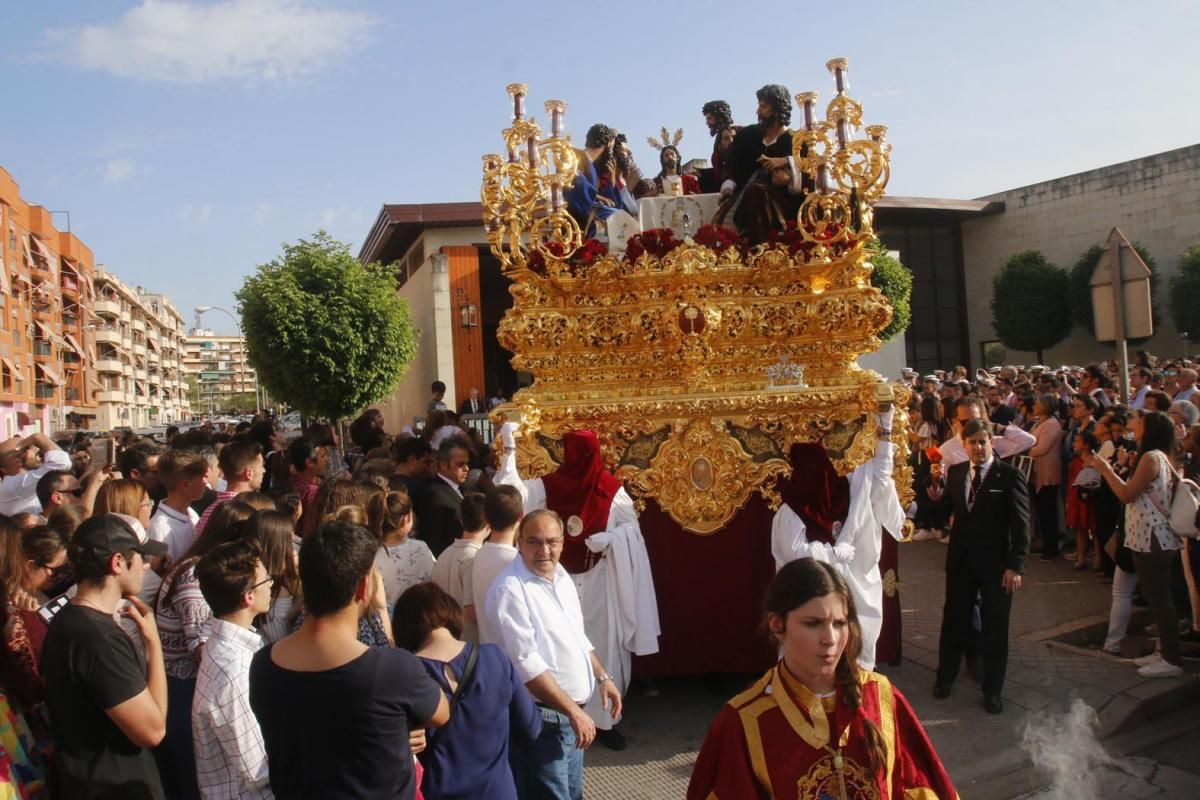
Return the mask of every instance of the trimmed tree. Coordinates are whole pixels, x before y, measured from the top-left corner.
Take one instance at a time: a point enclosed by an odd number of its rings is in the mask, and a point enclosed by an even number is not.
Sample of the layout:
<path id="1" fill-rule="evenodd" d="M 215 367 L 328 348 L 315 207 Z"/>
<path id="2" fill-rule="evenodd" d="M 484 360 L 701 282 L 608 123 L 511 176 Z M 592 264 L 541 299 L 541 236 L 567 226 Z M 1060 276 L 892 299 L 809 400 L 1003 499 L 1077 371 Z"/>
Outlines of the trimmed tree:
<path id="1" fill-rule="evenodd" d="M 1095 244 L 1081 254 L 1069 272 L 1068 302 L 1073 322 L 1087 330 L 1090 336 L 1095 337 L 1093 305 L 1090 280 L 1104 250 L 1103 245 Z M 1146 248 L 1137 242 L 1131 242 L 1132 246 L 1151 271 L 1151 297 L 1156 297 L 1159 278 L 1157 264 Z M 1159 329 L 1161 318 L 1160 309 L 1152 302 L 1152 318 L 1155 330 Z M 1146 342 L 1147 338 L 1127 340 L 1129 344 L 1134 345 Z"/>
<path id="2" fill-rule="evenodd" d="M 308 417 L 322 416 L 332 420 L 347 416 L 389 395 L 402 378 L 415 352 L 416 337 L 407 303 L 397 296 L 393 273 L 379 264 L 363 265 L 352 256 L 348 246 L 320 231 L 312 239 L 284 245 L 283 255 L 257 269 L 236 293 L 250 363 L 270 394 Z"/>
<path id="3" fill-rule="evenodd" d="M 1039 251 L 1026 251 L 1012 256 L 994 278 L 991 305 L 994 329 L 1001 342 L 1010 349 L 1036 353 L 1039 363 L 1044 360 L 1044 350 L 1060 342 L 1070 333 L 1072 322 L 1067 301 L 1068 277 L 1064 270 L 1051 263 Z"/>
<path id="4" fill-rule="evenodd" d="M 1169 285 L 1170 289 L 1169 306 L 1176 329 L 1189 340 L 1193 341 L 1200 337 L 1200 244 L 1190 247 L 1179 260 L 1177 274 L 1171 278 Z"/>
<path id="5" fill-rule="evenodd" d="M 904 333 L 911 323 L 911 311 L 912 273 L 897 260 L 891 256 L 879 240 L 875 240 L 867 245 L 870 261 L 874 268 L 871 277 L 871 284 L 880 290 L 890 303 L 893 312 L 891 321 L 878 335 L 881 341 L 885 343 Z"/>

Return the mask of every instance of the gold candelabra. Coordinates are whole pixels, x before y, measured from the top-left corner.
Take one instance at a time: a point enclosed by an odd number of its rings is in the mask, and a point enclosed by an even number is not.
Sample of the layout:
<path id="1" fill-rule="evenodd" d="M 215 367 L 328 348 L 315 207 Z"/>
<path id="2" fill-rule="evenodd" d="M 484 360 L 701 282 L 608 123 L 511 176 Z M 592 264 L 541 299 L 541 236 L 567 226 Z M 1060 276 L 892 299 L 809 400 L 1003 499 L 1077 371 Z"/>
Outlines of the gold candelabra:
<path id="1" fill-rule="evenodd" d="M 836 91 L 823 120 L 816 119 L 816 92 L 797 94 L 804 122 L 792 135 L 792 161 L 809 187 L 795 220 L 776 240 L 754 246 L 728 246 L 737 237 L 706 226 L 662 247 L 621 255 L 588 241 L 568 210 L 565 195 L 576 179 L 583 156 L 564 133 L 565 101 L 546 101 L 550 136 L 526 113 L 527 85 L 509 85 L 513 122 L 502 132 L 506 153 L 483 156 L 482 213 L 491 248 L 510 279 L 514 303 L 499 327 L 500 342 L 513 353 L 513 367 L 533 374 L 533 383 L 496 411 L 497 419 L 520 419 L 519 460 L 527 475 L 544 474 L 561 461 L 561 437 L 570 430 L 591 429 L 601 438 L 606 460 L 641 503 L 652 497 L 685 528 L 703 534 L 718 531 L 756 490 L 776 504 L 775 480 L 788 473 L 787 451 L 793 442 L 824 441 L 838 470 L 847 472 L 872 456 L 877 428 L 872 411 L 894 399 L 893 388 L 854 362 L 859 355 L 879 348 L 877 333 L 889 323 L 892 309 L 871 283 L 867 245 L 874 240 L 873 207 L 887 185 L 891 151 L 883 125 L 862 126 L 862 106 L 847 94 L 846 59 L 829 61 Z M 906 453 L 904 414 L 897 414 L 892 436 Z"/>

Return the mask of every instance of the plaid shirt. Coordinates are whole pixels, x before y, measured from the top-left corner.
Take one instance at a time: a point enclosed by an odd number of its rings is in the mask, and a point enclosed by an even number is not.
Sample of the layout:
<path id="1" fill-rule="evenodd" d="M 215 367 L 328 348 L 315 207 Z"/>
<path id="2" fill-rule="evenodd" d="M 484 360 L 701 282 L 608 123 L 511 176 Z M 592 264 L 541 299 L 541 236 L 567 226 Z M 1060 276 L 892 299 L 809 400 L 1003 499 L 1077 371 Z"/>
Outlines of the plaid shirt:
<path id="1" fill-rule="evenodd" d="M 274 798 L 269 783 L 268 764 L 260 728 L 249 704 L 249 669 L 253 655 L 263 645 L 259 633 L 215 617 L 212 621 L 212 634 L 205 646 L 197 678 L 192 708 L 192 724 L 197 780 L 201 796 L 207 800 L 236 800 L 240 798 Z"/>

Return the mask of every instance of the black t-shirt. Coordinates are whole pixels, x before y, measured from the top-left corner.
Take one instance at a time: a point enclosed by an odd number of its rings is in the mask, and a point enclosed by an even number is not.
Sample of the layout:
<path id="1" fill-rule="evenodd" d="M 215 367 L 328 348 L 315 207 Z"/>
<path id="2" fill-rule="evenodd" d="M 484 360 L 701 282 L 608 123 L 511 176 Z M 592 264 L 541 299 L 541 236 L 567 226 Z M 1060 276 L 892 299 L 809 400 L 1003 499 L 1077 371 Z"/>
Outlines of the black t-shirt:
<path id="1" fill-rule="evenodd" d="M 415 796 L 415 778 L 408 731 L 429 719 L 437 709 L 441 691 L 414 656 L 402 650 L 372 646 L 361 656 L 340 667 L 322 672 L 298 672 L 279 667 L 271 659 L 272 645 L 255 654 L 250 671 L 250 705 L 260 725 L 266 749 L 272 790 L 278 799 L 396 798 L 409 800 Z"/>
<path id="2" fill-rule="evenodd" d="M 104 711 L 140 694 L 146 687 L 145 667 L 130 641 L 112 617 L 88 607 L 71 604 L 60 610 L 49 627 L 42 652 L 41 669 L 46 685 L 46 699 L 55 751 L 55 767 L 58 797 L 104 800 L 157 800 L 164 795 L 152 753 L 130 741 Z"/>

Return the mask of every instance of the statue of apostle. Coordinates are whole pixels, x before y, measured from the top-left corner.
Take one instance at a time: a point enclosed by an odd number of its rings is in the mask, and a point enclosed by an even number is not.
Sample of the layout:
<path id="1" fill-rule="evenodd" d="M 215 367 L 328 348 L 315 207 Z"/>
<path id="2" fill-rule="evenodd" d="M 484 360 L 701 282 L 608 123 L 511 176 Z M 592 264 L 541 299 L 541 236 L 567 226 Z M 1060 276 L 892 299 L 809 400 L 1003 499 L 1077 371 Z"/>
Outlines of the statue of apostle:
<path id="1" fill-rule="evenodd" d="M 564 459 L 559 468 L 541 478 L 521 480 L 515 461 L 514 423 L 505 423 L 500 430 L 504 451 L 494 483 L 512 485 L 521 492 L 526 513 L 545 507 L 556 512 L 564 521 L 564 541 L 560 563 L 572 576 L 579 592 L 585 630 L 599 660 L 608 668 L 618 690 L 624 695 L 631 679 L 631 656 L 658 653 L 659 619 L 649 560 L 633 503 L 620 481 L 605 468 L 597 436 L 591 431 L 573 431 L 564 436 Z M 600 737 L 614 748 L 621 735 L 612 730 L 615 723 L 596 694 L 584 708 L 599 730 L 612 732 Z"/>
<path id="2" fill-rule="evenodd" d="M 792 136 L 788 126 L 791 118 L 792 102 L 787 88 L 781 85 L 766 85 L 757 91 L 757 123 L 740 129 L 734 139 L 730 156 L 729 172 L 721 184 L 720 192 L 727 199 L 718 215 L 718 223 L 730 217 L 740 232 L 753 244 L 767 242 L 771 229 L 782 229 L 788 219 L 795 219 L 805 193 L 811 188 L 792 159 Z"/>
<path id="3" fill-rule="evenodd" d="M 885 624 L 885 605 L 880 563 L 884 532 L 899 540 L 905 517 L 892 476 L 894 448 L 889 439 L 893 410 L 878 413 L 879 436 L 874 457 L 846 477 L 838 476 L 822 444 L 794 444 L 789 455 L 792 466 L 791 476 L 779 486 L 783 501 L 772 523 L 772 552 L 778 569 L 796 558 L 809 557 L 832 564 L 845 577 L 855 602 L 863 638 L 859 666 L 873 671 L 876 661 L 876 645 Z M 899 619 L 886 622 L 898 625 Z"/>
<path id="4" fill-rule="evenodd" d="M 564 194 L 569 210 L 584 231 L 585 236 L 591 237 L 596 234 L 597 226 L 618 210 L 625 210 L 635 217 L 638 213 L 636 202 L 630 190 L 630 180 L 635 186 L 642 176 L 633 162 L 625 137 L 609 126 L 598 123 L 590 127 L 585 138 L 585 150 L 577 151 L 579 158 L 578 172 L 574 181 Z"/>
<path id="5" fill-rule="evenodd" d="M 717 193 L 726 179 L 732 177 L 731 160 L 732 144 L 740 127 L 734 124 L 730 107 L 727 101 L 715 100 L 703 104 L 702 113 L 710 134 L 715 139 L 709 169 L 700 171 L 699 180 L 702 191 L 706 193 Z"/>

